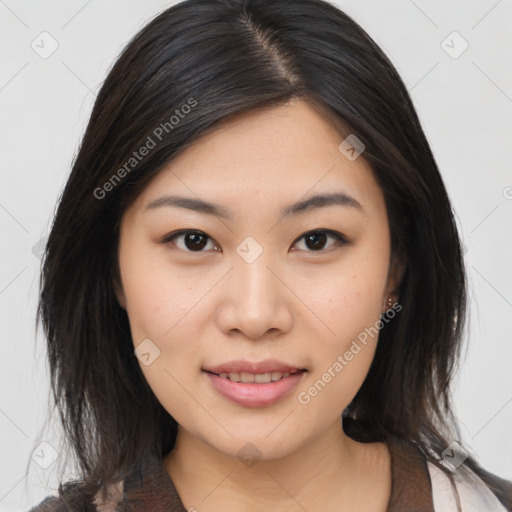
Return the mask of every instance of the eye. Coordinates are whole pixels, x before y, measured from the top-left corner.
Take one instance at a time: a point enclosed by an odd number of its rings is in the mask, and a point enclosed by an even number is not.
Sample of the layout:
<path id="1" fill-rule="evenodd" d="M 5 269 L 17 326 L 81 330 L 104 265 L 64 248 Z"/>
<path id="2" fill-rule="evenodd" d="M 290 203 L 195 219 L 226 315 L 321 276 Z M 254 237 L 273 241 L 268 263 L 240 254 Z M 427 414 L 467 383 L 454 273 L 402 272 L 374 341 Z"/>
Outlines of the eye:
<path id="1" fill-rule="evenodd" d="M 218 245 L 214 244 L 213 240 L 203 232 L 195 230 L 184 230 L 170 234 L 162 240 L 162 244 L 172 244 L 182 250 L 189 252 L 204 252 L 203 249 L 208 248 L 208 241 L 211 241 L 211 248 L 215 249 L 219 249 Z M 307 252 L 320 252 L 328 250 L 334 246 L 339 246 L 348 243 L 346 239 L 342 234 L 335 231 L 318 229 L 304 234 L 293 244 L 296 245 L 300 240 L 304 239 Z M 326 249 L 324 246 L 329 238 L 335 241 Z M 176 243 L 175 240 L 182 240 L 182 244 Z"/>
<path id="2" fill-rule="evenodd" d="M 172 245 L 176 245 L 180 249 L 190 252 L 205 252 L 203 250 L 207 245 L 207 240 L 209 239 L 213 241 L 210 237 L 201 231 L 189 230 L 185 230 L 169 235 L 161 243 L 167 244 L 172 243 Z M 183 239 L 183 246 L 178 245 L 173 241 L 177 239 Z M 217 247 L 215 244 L 213 248 Z"/>
<path id="3" fill-rule="evenodd" d="M 329 249 L 335 246 L 339 246 L 347 243 L 346 238 L 340 233 L 334 231 L 328 230 L 316 230 L 307 233 L 301 236 L 298 240 L 305 239 L 305 246 L 310 250 L 307 252 L 321 252 Z M 325 249 L 324 245 L 329 238 L 336 240 L 328 249 Z"/>

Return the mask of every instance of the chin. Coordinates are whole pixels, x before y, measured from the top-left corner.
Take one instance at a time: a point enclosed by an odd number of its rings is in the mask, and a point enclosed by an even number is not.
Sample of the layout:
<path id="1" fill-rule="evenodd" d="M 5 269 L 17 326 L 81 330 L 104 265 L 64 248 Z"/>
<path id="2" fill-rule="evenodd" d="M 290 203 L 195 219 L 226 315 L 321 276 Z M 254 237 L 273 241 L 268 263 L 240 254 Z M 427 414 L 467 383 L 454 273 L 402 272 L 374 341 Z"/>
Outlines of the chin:
<path id="1" fill-rule="evenodd" d="M 258 460 L 267 460 L 278 459 L 289 455 L 296 451 L 305 440 L 294 438 L 290 432 L 283 431 L 278 434 L 277 429 L 269 435 L 272 430 L 259 428 L 253 429 L 231 431 L 234 437 L 232 438 L 227 435 L 220 439 L 209 439 L 208 444 L 217 450 L 229 456 L 237 458 L 249 468 Z"/>

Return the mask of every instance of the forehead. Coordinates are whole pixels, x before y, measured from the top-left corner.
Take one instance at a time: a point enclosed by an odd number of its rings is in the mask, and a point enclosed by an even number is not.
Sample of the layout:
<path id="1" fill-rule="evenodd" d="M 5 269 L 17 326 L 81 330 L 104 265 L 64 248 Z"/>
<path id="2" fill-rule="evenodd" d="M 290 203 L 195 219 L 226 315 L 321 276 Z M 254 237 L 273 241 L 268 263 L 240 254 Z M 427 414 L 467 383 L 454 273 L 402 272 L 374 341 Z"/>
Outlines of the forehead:
<path id="1" fill-rule="evenodd" d="M 217 125 L 214 131 L 205 135 L 175 158 L 153 179 L 137 202 L 141 208 L 165 193 L 173 192 L 230 206 L 228 210 L 236 212 L 238 208 L 250 207 L 252 202 L 255 208 L 275 203 L 281 206 L 315 193 L 343 191 L 363 203 L 372 203 L 376 207 L 383 207 L 382 193 L 373 176 L 371 168 L 362 156 L 351 161 L 338 148 L 344 137 L 308 103 L 296 100 L 286 104 L 271 108 L 244 113 Z"/>

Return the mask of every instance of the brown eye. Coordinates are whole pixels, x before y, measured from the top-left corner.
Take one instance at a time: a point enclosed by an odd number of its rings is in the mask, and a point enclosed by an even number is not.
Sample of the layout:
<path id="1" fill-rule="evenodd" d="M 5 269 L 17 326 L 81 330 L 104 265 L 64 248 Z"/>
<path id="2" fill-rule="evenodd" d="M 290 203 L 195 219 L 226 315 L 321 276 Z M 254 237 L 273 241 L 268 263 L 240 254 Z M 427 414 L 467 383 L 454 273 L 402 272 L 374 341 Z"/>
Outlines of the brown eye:
<path id="1" fill-rule="evenodd" d="M 317 230 L 304 234 L 299 240 L 304 239 L 306 248 L 309 252 L 320 252 L 329 249 L 334 246 L 342 245 L 347 242 L 344 236 L 339 233 L 333 231 L 327 230 Z M 326 249 L 325 246 L 329 238 L 333 239 L 336 241 Z"/>
<path id="2" fill-rule="evenodd" d="M 183 231 L 170 235 L 163 240 L 164 245 L 170 243 L 185 251 L 192 252 L 204 252 L 203 249 L 208 246 L 208 241 L 212 239 L 203 232 L 190 230 L 186 231 Z M 183 241 L 181 243 L 175 243 L 175 240 L 181 240 Z M 213 248 L 217 247 L 211 242 Z"/>

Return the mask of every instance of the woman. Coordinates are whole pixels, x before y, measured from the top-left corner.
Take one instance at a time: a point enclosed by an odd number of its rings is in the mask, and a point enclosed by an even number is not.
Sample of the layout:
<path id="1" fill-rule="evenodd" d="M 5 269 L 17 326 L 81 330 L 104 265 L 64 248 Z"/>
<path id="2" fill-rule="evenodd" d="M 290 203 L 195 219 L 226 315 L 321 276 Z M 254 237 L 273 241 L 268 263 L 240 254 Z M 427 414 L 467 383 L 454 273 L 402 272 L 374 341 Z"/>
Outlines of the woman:
<path id="1" fill-rule="evenodd" d="M 59 488 L 59 497 L 50 497 L 33 510 L 281 510 L 362 510 L 367 511 L 512 510 L 511 483 L 485 471 L 461 444 L 448 390 L 460 350 L 466 311 L 466 284 L 458 232 L 442 179 L 403 82 L 377 45 L 351 18 L 324 1 L 188 0 L 168 9 L 142 29 L 120 56 L 100 91 L 71 174 L 61 198 L 44 256 L 38 317 L 42 322 L 48 343 L 53 392 L 69 442 L 76 454 L 82 477 Z"/>

